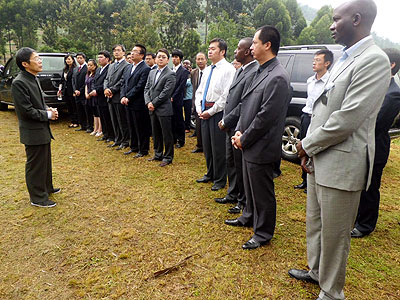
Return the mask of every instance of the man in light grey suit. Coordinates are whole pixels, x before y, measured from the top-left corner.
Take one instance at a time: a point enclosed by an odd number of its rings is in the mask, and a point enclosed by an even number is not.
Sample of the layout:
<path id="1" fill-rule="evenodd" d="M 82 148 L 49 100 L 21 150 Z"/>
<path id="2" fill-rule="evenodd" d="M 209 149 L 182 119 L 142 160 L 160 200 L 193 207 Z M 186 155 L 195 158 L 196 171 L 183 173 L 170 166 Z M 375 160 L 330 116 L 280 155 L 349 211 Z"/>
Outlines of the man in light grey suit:
<path id="1" fill-rule="evenodd" d="M 225 106 L 222 120 L 218 124 L 220 129 L 226 132 L 226 160 L 229 185 L 226 196 L 223 198 L 215 198 L 215 202 L 223 204 L 229 202 L 238 204 L 227 211 L 233 213 L 240 213 L 246 203 L 242 172 L 242 155 L 241 150 L 234 148 L 231 141 L 231 137 L 235 134 L 235 129 L 239 120 L 240 112 L 239 106 L 241 102 L 241 97 L 244 91 L 245 82 L 247 78 L 257 71 L 259 65 L 254 58 L 250 49 L 252 42 L 252 38 L 242 38 L 239 42 L 235 52 L 235 59 L 242 65 L 237 70 L 229 91 Z"/>
<path id="2" fill-rule="evenodd" d="M 353 227 L 359 203 L 361 191 L 369 186 L 375 152 L 374 132 L 377 115 L 390 82 L 390 65 L 387 57 L 381 49 L 375 45 L 369 32 L 376 16 L 376 4 L 371 0 L 353 0 L 344 3 L 334 10 L 333 23 L 330 28 L 335 41 L 346 46 L 343 55 L 334 66 L 321 96 L 317 98 L 313 107 L 311 123 L 306 137 L 297 145 L 303 168 L 308 173 L 308 185 L 306 223 L 307 249 L 308 263 L 311 271 L 291 269 L 289 275 L 299 280 L 318 282 L 321 289 L 318 300 L 344 299 L 343 289 L 345 281 L 346 264 L 350 247 L 350 232 Z"/>
<path id="3" fill-rule="evenodd" d="M 161 161 L 160 166 L 163 167 L 172 163 L 174 152 L 173 136 L 171 120 L 173 113 L 171 98 L 176 82 L 176 74 L 168 67 L 169 57 L 169 52 L 165 49 L 160 49 L 157 53 L 156 60 L 158 68 L 150 71 L 144 92 L 145 102 L 146 105 L 149 110 L 152 126 L 154 149 L 155 152 L 154 157 L 149 159 L 149 161 Z"/>
<path id="4" fill-rule="evenodd" d="M 113 144 L 108 147 L 114 147 L 118 150 L 128 147 L 129 143 L 129 129 L 127 121 L 125 106 L 120 103 L 121 98 L 120 91 L 123 84 L 123 75 L 125 68 L 129 63 L 124 59 L 125 51 L 125 47 L 122 45 L 115 45 L 113 48 L 113 54 L 115 61 L 109 67 L 107 75 L 104 81 L 104 95 L 108 98 L 108 102 L 115 139 Z"/>

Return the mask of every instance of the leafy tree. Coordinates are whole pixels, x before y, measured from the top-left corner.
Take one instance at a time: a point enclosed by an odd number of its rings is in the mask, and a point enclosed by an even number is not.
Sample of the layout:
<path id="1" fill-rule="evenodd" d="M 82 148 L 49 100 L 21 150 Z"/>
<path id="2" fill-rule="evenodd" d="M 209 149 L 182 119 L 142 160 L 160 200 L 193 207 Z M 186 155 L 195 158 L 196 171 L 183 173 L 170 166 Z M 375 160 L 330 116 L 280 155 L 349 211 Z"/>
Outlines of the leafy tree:
<path id="1" fill-rule="evenodd" d="M 239 14 L 243 12 L 243 0 L 209 0 L 210 10 L 210 14 L 213 18 L 212 19 L 214 22 L 218 16 L 221 16 L 225 14 L 231 19 L 238 21 L 238 18 Z"/>
<path id="2" fill-rule="evenodd" d="M 254 14 L 254 25 L 256 28 L 260 27 L 264 25 L 272 25 L 276 27 L 279 31 L 281 35 L 281 42 L 284 44 L 290 44 L 292 41 L 292 28 L 290 16 L 288 11 L 282 1 L 278 0 L 265 0 L 256 7 Z"/>
<path id="3" fill-rule="evenodd" d="M 291 19 L 293 35 L 295 39 L 298 38 L 301 32 L 307 25 L 306 19 L 304 17 L 302 11 L 297 2 L 297 0 L 284 0 L 284 3 L 289 13 Z"/>

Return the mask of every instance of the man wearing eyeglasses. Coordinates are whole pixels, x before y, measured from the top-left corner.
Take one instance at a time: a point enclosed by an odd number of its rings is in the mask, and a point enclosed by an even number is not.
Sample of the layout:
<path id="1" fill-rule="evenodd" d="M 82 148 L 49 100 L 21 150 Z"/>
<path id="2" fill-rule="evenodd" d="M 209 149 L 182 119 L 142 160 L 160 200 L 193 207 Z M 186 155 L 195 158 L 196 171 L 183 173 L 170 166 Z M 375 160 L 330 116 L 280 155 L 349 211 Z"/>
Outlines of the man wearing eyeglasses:
<path id="1" fill-rule="evenodd" d="M 21 71 L 12 83 L 12 93 L 15 109 L 19 122 L 20 136 L 20 140 L 25 146 L 27 160 L 25 170 L 26 183 L 30 197 L 31 204 L 40 207 L 53 207 L 57 204 L 48 198 L 50 194 L 57 193 L 62 189 L 53 187 L 52 180 L 51 150 L 50 143 L 53 137 L 49 125 L 49 120 L 58 120 L 58 114 L 57 109 L 48 107 L 45 103 L 40 85 L 36 75 L 42 71 L 42 60 L 33 48 L 24 47 L 19 50 L 16 55 L 16 62 Z"/>

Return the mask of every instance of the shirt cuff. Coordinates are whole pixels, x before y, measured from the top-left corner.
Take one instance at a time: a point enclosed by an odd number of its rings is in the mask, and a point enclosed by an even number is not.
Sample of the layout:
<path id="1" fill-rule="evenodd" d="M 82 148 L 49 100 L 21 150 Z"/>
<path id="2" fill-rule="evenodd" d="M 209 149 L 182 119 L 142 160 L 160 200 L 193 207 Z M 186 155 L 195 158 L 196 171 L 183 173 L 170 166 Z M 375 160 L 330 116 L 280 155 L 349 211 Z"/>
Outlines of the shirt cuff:
<path id="1" fill-rule="evenodd" d="M 49 120 L 51 119 L 52 115 L 52 111 L 47 111 L 47 115 Z"/>

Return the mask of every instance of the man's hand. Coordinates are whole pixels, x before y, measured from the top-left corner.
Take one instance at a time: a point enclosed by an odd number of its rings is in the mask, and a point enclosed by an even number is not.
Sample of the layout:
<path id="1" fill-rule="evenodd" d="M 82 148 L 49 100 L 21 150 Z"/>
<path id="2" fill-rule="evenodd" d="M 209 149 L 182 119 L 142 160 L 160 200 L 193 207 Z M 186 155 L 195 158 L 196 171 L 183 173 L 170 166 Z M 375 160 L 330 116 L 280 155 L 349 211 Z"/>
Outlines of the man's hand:
<path id="1" fill-rule="evenodd" d="M 205 111 L 203 112 L 199 115 L 200 120 L 201 119 L 206 120 L 210 118 L 211 116 L 207 111 Z"/>
<path id="2" fill-rule="evenodd" d="M 121 104 L 124 105 L 128 105 L 129 101 L 130 100 L 126 97 L 122 97 L 121 100 Z"/>
<path id="3" fill-rule="evenodd" d="M 173 98 L 171 98 L 171 102 L 173 102 Z"/>
<path id="4" fill-rule="evenodd" d="M 302 142 L 301 141 L 296 144 L 296 148 L 298 153 L 298 157 L 301 158 L 305 156 L 307 156 L 307 154 L 303 148 L 302 146 Z"/>
<path id="5" fill-rule="evenodd" d="M 47 110 L 52 112 L 50 119 L 53 120 L 57 120 L 58 118 L 58 113 L 57 108 L 55 108 L 49 107 Z"/>
<path id="6" fill-rule="evenodd" d="M 222 120 L 218 122 L 218 126 L 221 131 L 228 131 L 228 128 L 224 126 L 226 125 L 223 124 L 223 121 Z"/>
<path id="7" fill-rule="evenodd" d="M 111 90 L 107 88 L 107 89 L 104 90 L 104 95 L 109 98 L 112 98 L 113 95 Z"/>
<path id="8" fill-rule="evenodd" d="M 153 102 L 151 102 L 147 104 L 147 106 L 149 110 L 150 111 L 154 111 L 155 109 L 155 108 L 152 103 Z"/>
<path id="9" fill-rule="evenodd" d="M 80 91 L 79 90 L 75 90 L 74 95 L 77 97 L 81 96 L 80 95 Z"/>
<path id="10" fill-rule="evenodd" d="M 236 131 L 235 135 L 231 137 L 232 145 L 233 145 L 235 149 L 242 149 L 242 145 L 240 139 L 240 138 L 242 135 L 243 134 L 239 131 Z"/>
<path id="11" fill-rule="evenodd" d="M 97 96 L 97 94 L 96 90 L 92 90 L 89 94 L 89 96 L 93 97 Z"/>
<path id="12" fill-rule="evenodd" d="M 313 172 L 308 168 L 307 163 L 310 158 L 306 155 L 305 157 L 304 155 L 301 159 L 301 166 L 304 171 L 309 174 L 310 174 Z"/>

